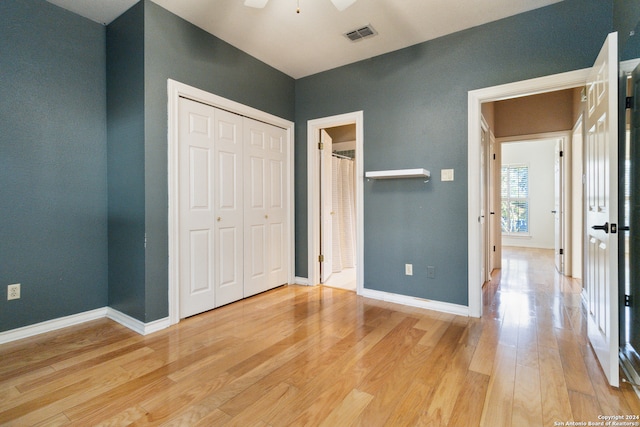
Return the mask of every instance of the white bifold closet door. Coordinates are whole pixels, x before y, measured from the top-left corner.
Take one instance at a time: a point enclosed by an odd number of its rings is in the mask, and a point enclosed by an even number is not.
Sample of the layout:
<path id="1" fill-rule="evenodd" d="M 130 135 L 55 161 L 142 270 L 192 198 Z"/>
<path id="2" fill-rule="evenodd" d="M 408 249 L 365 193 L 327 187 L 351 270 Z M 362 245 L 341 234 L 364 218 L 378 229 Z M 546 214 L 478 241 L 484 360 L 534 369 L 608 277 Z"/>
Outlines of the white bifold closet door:
<path id="1" fill-rule="evenodd" d="M 180 99 L 179 112 L 179 195 L 180 317 L 184 318 L 246 297 L 285 283 L 287 275 L 284 248 L 285 215 L 283 198 L 287 196 L 284 190 L 285 169 L 284 129 L 257 122 L 229 112 L 186 99 Z M 261 126 L 264 142 L 261 152 L 257 130 Z M 282 157 L 269 153 L 282 151 Z"/>
<path id="2" fill-rule="evenodd" d="M 244 204 L 245 214 L 244 287 L 245 297 L 285 284 L 287 280 L 286 233 L 286 210 L 288 194 L 286 190 L 286 134 L 283 129 L 254 120 L 245 118 L 244 122 L 245 156 L 245 183 Z"/>

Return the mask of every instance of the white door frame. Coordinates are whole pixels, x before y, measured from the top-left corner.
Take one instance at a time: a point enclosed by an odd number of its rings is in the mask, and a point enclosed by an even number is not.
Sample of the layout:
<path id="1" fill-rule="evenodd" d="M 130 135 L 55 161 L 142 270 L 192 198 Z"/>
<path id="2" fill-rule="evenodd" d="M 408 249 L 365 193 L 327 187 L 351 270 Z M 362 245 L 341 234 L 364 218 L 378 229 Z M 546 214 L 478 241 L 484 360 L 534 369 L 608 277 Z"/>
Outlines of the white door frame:
<path id="1" fill-rule="evenodd" d="M 356 286 L 357 295 L 361 293 L 363 289 L 364 256 L 363 252 L 363 181 L 364 177 L 363 168 L 363 111 L 354 112 L 307 121 L 307 180 L 308 208 L 307 212 L 308 220 L 308 285 L 313 286 L 320 282 L 320 267 L 319 263 L 320 247 L 320 219 L 319 162 L 318 137 L 320 129 L 351 124 L 356 124 L 356 155 L 355 159 L 356 173 Z"/>
<path id="2" fill-rule="evenodd" d="M 168 98 L 168 227 L 168 245 L 169 265 L 168 283 L 169 321 L 171 326 L 179 322 L 179 229 L 178 144 L 179 137 L 178 132 L 178 99 L 183 97 L 237 114 L 257 120 L 285 129 L 288 147 L 287 159 L 289 171 L 287 187 L 289 192 L 288 205 L 286 209 L 288 216 L 288 223 L 285 254 L 287 254 L 288 274 L 287 283 L 293 283 L 295 269 L 294 262 L 295 239 L 294 186 L 294 123 L 276 116 L 236 102 L 176 81 L 169 78 L 167 82 Z"/>
<path id="3" fill-rule="evenodd" d="M 584 85 L 590 69 L 582 69 L 564 73 L 475 90 L 468 92 L 468 292 L 469 316 L 474 317 L 482 317 L 482 297 L 481 284 L 476 282 L 480 276 L 481 263 L 485 256 L 480 237 L 481 229 L 479 220 L 481 207 L 479 183 L 480 183 L 481 104 L 484 103 L 566 89 Z"/>

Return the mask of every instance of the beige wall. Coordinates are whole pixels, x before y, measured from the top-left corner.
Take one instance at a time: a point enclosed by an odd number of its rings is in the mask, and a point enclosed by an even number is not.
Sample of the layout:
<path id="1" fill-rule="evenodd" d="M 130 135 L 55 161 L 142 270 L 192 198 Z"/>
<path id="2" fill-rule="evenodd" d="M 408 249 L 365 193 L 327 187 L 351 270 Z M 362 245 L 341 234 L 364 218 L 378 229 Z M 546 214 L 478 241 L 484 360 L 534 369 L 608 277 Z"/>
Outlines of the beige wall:
<path id="1" fill-rule="evenodd" d="M 494 129 L 495 125 L 495 102 L 488 103 L 481 103 L 481 113 L 488 125 L 492 132 L 494 132 L 494 137 L 495 135 Z"/>
<path id="2" fill-rule="evenodd" d="M 495 102 L 494 112 L 495 122 L 494 130 L 496 138 L 524 135 L 529 135 L 560 131 L 570 131 L 575 123 L 573 111 L 574 105 L 574 89 L 541 94 L 499 101 Z"/>

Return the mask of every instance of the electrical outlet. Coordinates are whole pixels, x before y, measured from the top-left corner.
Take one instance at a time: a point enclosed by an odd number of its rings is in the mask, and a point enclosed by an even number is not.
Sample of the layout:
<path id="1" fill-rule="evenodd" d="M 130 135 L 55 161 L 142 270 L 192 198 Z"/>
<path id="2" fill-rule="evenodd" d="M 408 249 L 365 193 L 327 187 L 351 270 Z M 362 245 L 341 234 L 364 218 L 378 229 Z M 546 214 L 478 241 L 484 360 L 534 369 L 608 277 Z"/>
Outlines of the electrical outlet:
<path id="1" fill-rule="evenodd" d="M 427 266 L 427 277 L 433 279 L 435 278 L 435 267 L 433 266 Z"/>
<path id="2" fill-rule="evenodd" d="M 412 264 L 405 264 L 405 275 L 413 275 L 413 271 Z"/>
<path id="3" fill-rule="evenodd" d="M 8 285 L 7 292 L 7 300 L 12 300 L 21 298 L 20 297 L 20 286 L 22 286 L 18 283 L 19 284 L 12 284 Z"/>

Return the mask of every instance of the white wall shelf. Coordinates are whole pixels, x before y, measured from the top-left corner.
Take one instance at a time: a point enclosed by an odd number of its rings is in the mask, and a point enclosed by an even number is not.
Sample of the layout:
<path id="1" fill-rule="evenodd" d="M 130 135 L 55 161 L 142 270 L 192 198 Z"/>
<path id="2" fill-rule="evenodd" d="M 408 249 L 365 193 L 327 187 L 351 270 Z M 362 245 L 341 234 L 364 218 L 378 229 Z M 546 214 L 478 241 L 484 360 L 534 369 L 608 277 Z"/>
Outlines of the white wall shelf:
<path id="1" fill-rule="evenodd" d="M 430 178 L 430 173 L 427 169 L 419 168 L 417 169 L 410 169 L 390 170 L 372 171 L 368 171 L 364 174 L 366 178 L 377 179 L 387 179 L 410 178 L 423 178 L 427 180 Z"/>

